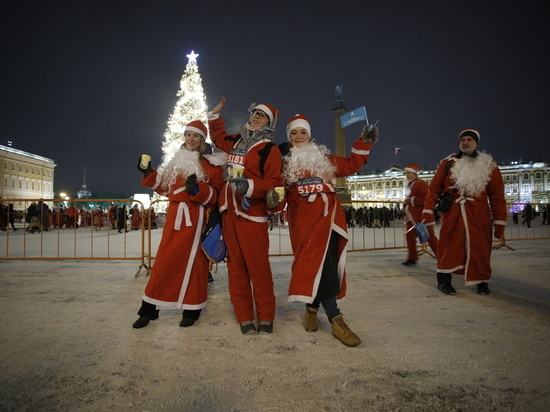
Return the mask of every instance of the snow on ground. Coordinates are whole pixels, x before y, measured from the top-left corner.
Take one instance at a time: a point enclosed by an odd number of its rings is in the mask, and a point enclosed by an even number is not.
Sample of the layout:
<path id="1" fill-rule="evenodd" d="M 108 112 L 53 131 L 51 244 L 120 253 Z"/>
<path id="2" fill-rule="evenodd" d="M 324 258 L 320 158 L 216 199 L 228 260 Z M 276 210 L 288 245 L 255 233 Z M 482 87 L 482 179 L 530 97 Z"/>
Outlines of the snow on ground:
<path id="1" fill-rule="evenodd" d="M 478 296 L 455 275 L 456 296 L 445 296 L 435 289 L 435 260 L 424 254 L 415 268 L 404 268 L 405 249 L 348 253 L 348 297 L 340 306 L 347 321 L 364 342 L 357 348 L 348 348 L 332 337 L 327 319 L 321 313 L 321 329 L 313 334 L 303 331 L 303 304 L 288 303 L 286 297 L 291 261 L 290 257 L 271 258 L 278 304 L 274 334 L 243 336 L 233 316 L 226 283 L 226 267 L 223 263 L 210 286 L 209 304 L 198 323 L 188 328 L 179 327 L 180 311 L 161 311 L 161 317 L 141 330 L 132 329 L 147 277 L 135 275 L 140 261 L 71 260 L 59 261 L 0 261 L 0 311 L 3 315 L 0 343 L 0 411 L 417 411 L 550 411 L 550 240 L 509 242 L 515 251 L 502 248 L 493 252 L 493 278 L 490 296 Z"/>

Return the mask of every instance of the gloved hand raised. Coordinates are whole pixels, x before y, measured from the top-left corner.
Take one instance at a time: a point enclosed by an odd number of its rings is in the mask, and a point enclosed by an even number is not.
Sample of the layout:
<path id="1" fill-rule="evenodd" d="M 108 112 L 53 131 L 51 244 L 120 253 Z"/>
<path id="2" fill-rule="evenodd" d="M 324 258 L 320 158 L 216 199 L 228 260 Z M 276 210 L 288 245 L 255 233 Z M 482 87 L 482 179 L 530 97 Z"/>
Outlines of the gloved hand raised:
<path id="1" fill-rule="evenodd" d="M 144 156 L 140 156 L 138 160 L 137 166 L 138 170 L 144 174 L 144 176 L 147 176 L 153 172 L 153 170 L 151 166 L 151 161 L 150 156 L 146 167 L 145 165 L 142 161 L 142 157 Z"/>
<path id="2" fill-rule="evenodd" d="M 248 192 L 249 186 L 248 180 L 244 178 L 233 178 L 228 181 L 234 185 L 235 189 L 240 195 L 244 195 Z"/>
<path id="3" fill-rule="evenodd" d="M 196 195 L 199 191 L 199 187 L 197 183 L 197 178 L 196 174 L 189 175 L 185 183 L 185 189 L 188 194 L 192 195 Z"/>
<path id="4" fill-rule="evenodd" d="M 365 126 L 360 136 L 360 138 L 366 143 L 375 143 L 378 139 L 379 135 L 379 131 L 377 127 L 378 126 L 366 125 Z"/>

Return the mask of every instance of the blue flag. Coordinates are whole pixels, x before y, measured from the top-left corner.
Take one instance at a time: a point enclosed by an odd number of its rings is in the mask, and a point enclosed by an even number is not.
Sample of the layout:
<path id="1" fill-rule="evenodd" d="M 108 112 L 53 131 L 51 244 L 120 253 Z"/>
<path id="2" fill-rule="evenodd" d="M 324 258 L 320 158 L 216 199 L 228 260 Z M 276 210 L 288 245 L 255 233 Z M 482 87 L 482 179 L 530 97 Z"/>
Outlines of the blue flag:
<path id="1" fill-rule="evenodd" d="M 368 124 L 368 120 L 366 111 L 364 106 L 359 108 L 358 108 L 341 116 L 341 124 L 344 128 L 350 125 L 363 120 L 367 122 Z"/>

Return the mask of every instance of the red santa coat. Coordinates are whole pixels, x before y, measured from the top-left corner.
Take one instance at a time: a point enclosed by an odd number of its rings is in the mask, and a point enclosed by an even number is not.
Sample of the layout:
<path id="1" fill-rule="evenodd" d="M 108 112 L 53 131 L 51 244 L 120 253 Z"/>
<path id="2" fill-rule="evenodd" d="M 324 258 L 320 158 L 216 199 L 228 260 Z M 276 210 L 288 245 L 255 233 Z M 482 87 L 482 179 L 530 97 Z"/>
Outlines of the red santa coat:
<path id="1" fill-rule="evenodd" d="M 203 229 L 206 223 L 205 216 L 205 208 L 211 208 L 216 206 L 218 191 L 223 182 L 223 172 L 221 167 L 212 165 L 206 158 L 201 158 L 201 164 L 209 182 L 198 182 L 199 190 L 196 195 L 190 195 L 185 190 L 186 177 L 178 176 L 175 183 L 171 185 L 168 192 L 160 187 L 161 177 L 155 169 L 150 175 L 142 177 L 142 185 L 153 189 L 158 193 L 169 198 L 169 203 L 165 225 L 155 261 L 143 297 L 144 301 L 156 305 L 158 309 L 172 308 L 194 310 L 201 309 L 206 306 L 209 263 L 201 248 L 200 242 Z"/>
<path id="2" fill-rule="evenodd" d="M 490 258 L 492 249 L 492 224 L 505 225 L 507 214 L 503 180 L 499 169 L 494 161 L 485 189 L 475 197 L 467 194 L 462 195 L 455 190 L 456 183 L 453 177 L 453 170 L 454 164 L 458 159 L 456 155 L 451 154 L 441 162 L 430 185 L 423 212 L 432 213 L 439 197 L 443 193 L 455 193 L 449 212 L 441 212 L 441 222 L 437 259 L 437 271 L 443 273 L 453 273 L 464 274 L 465 285 L 473 285 L 483 282 L 487 282 L 491 276 Z M 454 162 L 447 175 L 445 170 L 447 162 Z M 477 154 L 487 156 L 481 153 Z"/>
<path id="3" fill-rule="evenodd" d="M 277 187 L 283 187 L 281 174 L 282 160 L 278 147 L 265 137 L 270 134 L 259 129 L 256 133 L 255 143 L 246 150 L 238 149 L 240 136 L 235 134 L 229 135 L 225 130 L 223 118 L 209 119 L 209 130 L 212 141 L 218 149 L 228 154 L 228 172 L 232 174 L 237 170 L 248 179 L 249 189 L 245 195 L 248 199 L 250 204 L 248 208 L 243 207 L 243 196 L 237 193 L 227 181 L 220 192 L 219 208 L 222 213 L 222 227 L 228 251 L 227 264 L 230 296 L 237 322 L 254 320 L 254 307 L 259 321 L 274 321 L 276 304 L 273 288 L 272 274 L 269 259 L 268 213 L 265 199 L 268 192 Z M 267 145 L 270 149 L 265 156 L 260 155 Z"/>
<path id="4" fill-rule="evenodd" d="M 427 183 L 421 179 L 417 178 L 407 183 L 411 184 L 407 188 L 408 193 L 406 197 L 409 201 L 404 205 L 405 219 L 405 226 L 409 260 L 418 260 L 418 252 L 416 246 L 417 235 L 415 230 L 409 230 L 414 225 L 422 221 L 422 213 L 427 195 L 428 195 L 429 187 Z M 435 234 L 434 229 L 435 221 L 425 222 L 428 229 L 430 236 L 427 241 L 435 255 L 437 255 L 438 244 L 438 240 Z"/>
<path id="5" fill-rule="evenodd" d="M 287 188 L 287 216 L 289 224 L 289 231 L 294 257 L 292 268 L 292 274 L 289 286 L 289 301 L 297 301 L 312 303 L 316 296 L 331 235 L 333 231 L 338 235 L 338 274 L 340 282 L 340 292 L 336 299 L 341 299 L 345 297 L 347 288 L 345 267 L 346 253 L 346 247 L 348 239 L 345 216 L 339 199 L 331 183 L 326 181 L 320 187 L 312 188 L 314 192 L 303 186 L 295 183 Z M 330 162 L 336 166 L 336 177 L 344 177 L 354 174 L 367 162 L 372 143 L 364 143 L 360 138 L 353 143 L 352 152 L 349 157 L 344 158 L 333 155 L 328 156 Z M 307 178 L 313 176 L 303 176 Z"/>

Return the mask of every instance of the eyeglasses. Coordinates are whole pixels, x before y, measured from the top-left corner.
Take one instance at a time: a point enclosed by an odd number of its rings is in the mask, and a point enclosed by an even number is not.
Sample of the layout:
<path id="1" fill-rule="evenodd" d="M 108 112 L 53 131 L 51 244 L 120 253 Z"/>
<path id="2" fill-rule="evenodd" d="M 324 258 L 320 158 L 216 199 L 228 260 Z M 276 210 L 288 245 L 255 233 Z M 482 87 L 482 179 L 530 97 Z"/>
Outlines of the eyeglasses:
<path id="1" fill-rule="evenodd" d="M 264 112 L 260 110 L 253 110 L 250 116 L 257 116 L 263 118 L 268 118 L 267 114 Z"/>

